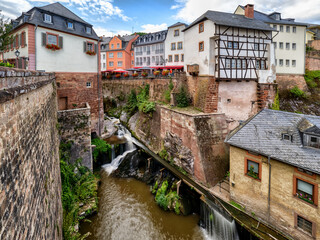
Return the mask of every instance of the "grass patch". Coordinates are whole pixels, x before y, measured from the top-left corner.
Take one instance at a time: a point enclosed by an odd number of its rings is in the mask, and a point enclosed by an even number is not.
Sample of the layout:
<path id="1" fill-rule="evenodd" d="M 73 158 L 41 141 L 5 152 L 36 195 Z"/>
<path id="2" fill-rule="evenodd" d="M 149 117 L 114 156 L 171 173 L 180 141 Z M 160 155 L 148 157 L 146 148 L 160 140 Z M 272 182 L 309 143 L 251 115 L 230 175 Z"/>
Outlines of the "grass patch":
<path id="1" fill-rule="evenodd" d="M 246 209 L 239 204 L 233 201 L 228 202 L 235 207 L 243 211 Z"/>

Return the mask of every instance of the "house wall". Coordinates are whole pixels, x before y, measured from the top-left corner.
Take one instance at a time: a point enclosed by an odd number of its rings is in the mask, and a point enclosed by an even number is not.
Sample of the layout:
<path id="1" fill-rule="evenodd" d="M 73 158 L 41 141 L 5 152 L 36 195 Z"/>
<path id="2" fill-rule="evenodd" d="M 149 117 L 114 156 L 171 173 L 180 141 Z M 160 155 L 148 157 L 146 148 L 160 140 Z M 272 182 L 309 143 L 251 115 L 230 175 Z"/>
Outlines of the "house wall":
<path id="1" fill-rule="evenodd" d="M 11 50 L 11 47 L 10 47 L 8 52 L 4 52 L 4 58 L 7 59 L 12 59 L 10 58 L 16 59 L 15 52 L 17 49 L 20 52 L 19 58 L 20 57 L 28 57 L 28 47 L 29 43 L 28 41 L 29 33 L 28 29 L 29 29 L 28 25 L 25 25 L 21 28 L 20 28 L 12 34 L 11 35 L 15 36 L 16 34 L 20 34 L 19 35 L 24 31 L 26 34 L 26 43 L 25 47 L 23 47 L 19 46 L 18 48 L 15 47 L 15 45 L 13 50 Z"/>
<path id="2" fill-rule="evenodd" d="M 245 211 L 250 214 L 254 213 L 255 216 L 265 221 L 284 232 L 294 237 L 294 239 L 320 239 L 320 220 L 319 216 L 320 212 L 319 207 L 306 202 L 293 195 L 294 183 L 294 177 L 298 177 L 302 179 L 316 184 L 316 191 L 319 196 L 319 190 L 320 176 L 316 175 L 315 179 L 308 175 L 295 171 L 295 167 L 280 162 L 272 159 L 270 160 L 271 166 L 270 209 L 269 211 L 268 204 L 269 172 L 268 158 L 250 154 L 245 150 L 236 147 L 230 146 L 230 193 L 231 199 L 245 207 Z M 313 238 L 305 232 L 295 227 L 295 215 L 297 214 L 315 223 L 316 227 L 314 230 L 315 238 Z M 260 181 L 246 175 L 245 172 L 245 158 L 258 161 L 261 166 L 261 179 Z M 318 199 L 317 205 L 320 204 Z"/>
<path id="3" fill-rule="evenodd" d="M 164 42 L 160 42 L 160 43 L 147 44 L 142 46 L 135 46 L 134 49 L 135 61 L 135 65 L 136 67 L 149 66 L 157 67 L 158 66 L 165 66 L 165 46 Z M 147 53 L 148 51 L 147 52 L 148 46 L 150 49 L 150 54 Z M 150 64 L 148 64 L 148 57 L 150 60 Z M 157 63 L 157 59 L 158 57 L 159 61 Z M 153 58 L 155 59 L 153 62 Z M 139 59 L 139 61 L 136 60 Z"/>
<path id="4" fill-rule="evenodd" d="M 210 43 L 210 38 L 214 36 L 215 30 L 215 26 L 213 22 L 209 20 L 204 20 L 204 31 L 199 34 L 199 24 L 196 25 L 184 32 L 184 43 L 185 55 L 184 68 L 187 69 L 187 65 L 199 64 L 199 69 L 200 75 L 207 75 L 214 76 L 214 71 L 210 71 L 209 64 L 210 59 L 214 58 L 214 56 L 210 55 L 210 48 L 213 52 L 214 47 Z M 199 51 L 199 42 L 204 41 L 204 51 Z"/>
<path id="5" fill-rule="evenodd" d="M 84 52 L 83 41 L 89 41 L 97 44 L 97 41 L 91 39 L 69 34 L 44 28 L 39 26 L 36 31 L 36 66 L 37 70 L 41 70 L 59 72 L 82 72 L 97 73 L 97 68 L 98 64 L 97 59 L 97 55 L 90 56 Z M 42 38 L 41 33 L 48 33 L 46 32 L 56 34 L 63 37 L 63 48 L 59 50 L 55 51 L 48 49 L 44 46 L 42 46 Z"/>
<path id="6" fill-rule="evenodd" d="M 184 29 L 185 29 L 185 25 L 180 25 L 180 26 L 169 28 L 168 29 L 167 38 L 166 36 L 165 45 L 165 52 L 166 66 L 175 66 L 177 65 L 182 66 L 184 65 L 184 61 L 181 61 L 181 55 L 184 54 L 184 32 L 181 31 Z M 176 43 L 176 50 L 171 50 L 171 43 Z M 178 42 L 182 42 L 182 49 L 179 50 L 177 47 L 178 47 Z M 174 61 L 175 55 L 179 55 L 179 61 L 177 62 Z M 174 36 L 174 34 L 175 30 L 179 30 L 179 36 Z M 172 55 L 172 62 L 167 61 L 168 58 L 169 60 L 169 55 Z"/>
<path id="7" fill-rule="evenodd" d="M 107 52 L 105 51 L 102 52 L 102 50 L 100 54 L 101 67 L 101 71 L 106 71 L 107 69 Z"/>

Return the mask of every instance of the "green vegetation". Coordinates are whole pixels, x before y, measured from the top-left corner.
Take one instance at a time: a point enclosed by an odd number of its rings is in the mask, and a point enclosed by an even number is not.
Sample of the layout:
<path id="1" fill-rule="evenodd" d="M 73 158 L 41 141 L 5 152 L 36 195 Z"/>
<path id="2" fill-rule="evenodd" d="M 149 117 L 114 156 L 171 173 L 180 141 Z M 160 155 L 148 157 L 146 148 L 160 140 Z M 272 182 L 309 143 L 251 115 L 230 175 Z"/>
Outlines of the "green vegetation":
<path id="1" fill-rule="evenodd" d="M 280 106 L 279 95 L 278 90 L 277 90 L 275 98 L 271 108 L 273 110 L 280 110 Z"/>
<path id="2" fill-rule="evenodd" d="M 158 188 L 158 181 L 156 181 L 156 182 L 152 189 L 152 194 L 155 194 Z"/>
<path id="3" fill-rule="evenodd" d="M 171 98 L 171 94 L 172 90 L 174 87 L 172 80 L 172 78 L 170 78 L 170 82 L 168 86 L 168 89 L 164 92 L 164 96 L 167 103 L 170 103 Z"/>
<path id="4" fill-rule="evenodd" d="M 147 113 L 145 114 L 152 113 L 154 110 L 155 112 L 155 102 L 151 101 L 149 101 L 149 85 L 147 84 L 144 88 L 140 88 L 139 92 L 137 95 L 135 90 L 132 90 L 128 97 L 127 106 L 126 104 L 125 110 L 131 115 L 135 113 L 138 109 L 140 112 Z"/>
<path id="5" fill-rule="evenodd" d="M 12 24 L 10 23 L 10 19 L 4 19 L 4 15 L 1 14 L 2 9 L 1 11 L 0 9 L 0 51 L 4 51 L 8 45 L 10 45 L 13 41 L 13 36 L 10 36 L 10 33 L 12 29 Z M 8 67 L 12 67 L 10 66 L 5 66 Z M 0 66 L 4 66 L 2 65 L 0 65 Z"/>
<path id="6" fill-rule="evenodd" d="M 228 202 L 235 207 L 243 211 L 245 210 L 241 205 L 233 201 Z"/>
<path id="7" fill-rule="evenodd" d="M 306 51 L 307 53 L 315 50 L 313 47 L 306 45 Z"/>
<path id="8" fill-rule="evenodd" d="M 0 61 L 0 66 L 9 67 L 14 67 L 14 65 L 9 63 L 10 62 L 6 62 Z"/>
<path id="9" fill-rule="evenodd" d="M 179 92 L 176 97 L 177 105 L 177 106 L 182 108 L 187 107 L 188 107 L 190 102 L 188 96 L 187 92 L 184 87 L 181 87 Z"/>
<path id="10" fill-rule="evenodd" d="M 209 217 L 210 221 L 213 221 L 214 217 L 214 216 L 211 212 Z"/>
<path id="11" fill-rule="evenodd" d="M 305 80 L 309 88 L 314 88 L 319 87 L 320 74 L 320 70 L 314 71 L 312 71 L 306 70 L 305 75 Z"/>
<path id="12" fill-rule="evenodd" d="M 168 182 L 166 179 L 162 184 L 160 188 L 157 191 L 155 199 L 158 205 L 164 209 L 165 210 L 169 209 L 168 208 L 168 201 L 166 196 L 166 192 L 168 187 Z"/>
<path id="13" fill-rule="evenodd" d="M 306 95 L 304 91 L 300 89 L 296 86 L 294 87 L 290 90 L 290 92 L 293 97 L 300 98 L 300 99 L 302 98 L 306 98 Z"/>
<path id="14" fill-rule="evenodd" d="M 159 206 L 165 210 L 174 210 L 176 214 L 180 215 L 180 209 L 181 205 L 180 198 L 177 193 L 177 192 L 172 189 L 176 189 L 176 184 L 173 184 L 169 192 L 167 194 L 168 186 L 168 182 L 166 179 L 162 184 L 160 188 L 158 188 L 158 182 L 156 181 L 152 191 L 153 195 L 156 192 L 155 200 Z"/>
<path id="15" fill-rule="evenodd" d="M 169 157 L 168 152 L 167 153 L 166 149 L 163 148 L 159 153 L 159 156 L 163 159 L 168 161 Z"/>
<path id="16" fill-rule="evenodd" d="M 70 151 L 72 142 L 63 143 L 63 141 L 60 145 L 60 168 L 61 172 L 62 192 L 63 220 L 63 238 L 70 240 L 80 239 L 84 239 L 89 233 L 83 236 L 78 233 L 75 226 L 79 224 L 80 216 L 79 218 L 80 211 L 81 213 L 79 206 L 80 204 L 85 206 L 92 203 L 93 198 L 95 200 L 93 205 L 91 205 L 88 211 L 92 212 L 97 210 L 97 183 L 96 178 L 93 174 L 89 169 L 85 167 L 80 165 L 81 159 L 79 159 L 74 163 L 70 163 Z"/>
<path id="17" fill-rule="evenodd" d="M 109 152 L 111 150 L 111 146 L 108 144 L 103 140 L 99 138 L 96 138 L 92 139 L 92 144 L 96 146 L 93 151 L 93 155 L 94 161 L 97 161 L 99 155 L 105 153 Z"/>
<path id="18" fill-rule="evenodd" d="M 146 35 L 148 33 L 140 32 L 136 32 L 134 33 L 140 36 Z"/>

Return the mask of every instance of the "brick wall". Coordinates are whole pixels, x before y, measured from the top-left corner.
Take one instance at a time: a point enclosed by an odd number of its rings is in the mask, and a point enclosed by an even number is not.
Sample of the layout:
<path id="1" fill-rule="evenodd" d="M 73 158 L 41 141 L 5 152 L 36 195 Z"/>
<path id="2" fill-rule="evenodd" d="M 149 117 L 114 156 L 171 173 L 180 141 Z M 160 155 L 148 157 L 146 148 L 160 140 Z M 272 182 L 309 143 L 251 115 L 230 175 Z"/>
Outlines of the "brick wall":
<path id="1" fill-rule="evenodd" d="M 0 239 L 62 239 L 62 216 L 61 193 L 61 185 L 59 159 L 59 147 L 58 132 L 56 127 L 57 121 L 57 112 L 56 89 L 53 74 L 11 69 L 0 67 L 0 167 Z"/>
<path id="2" fill-rule="evenodd" d="M 91 127 L 90 108 L 89 104 L 85 104 L 81 109 L 80 106 L 76 109 L 58 111 L 59 133 L 61 141 L 65 142 L 72 141 L 71 150 L 71 161 L 74 162 L 78 159 L 82 157 L 82 165 L 87 167 L 92 170 L 93 168 L 92 158 L 91 137 Z"/>
<path id="3" fill-rule="evenodd" d="M 265 108 L 270 108 L 268 107 L 273 105 L 277 90 L 277 84 L 269 84 L 265 83 L 267 84 L 257 84 L 257 88 L 258 104 L 258 110 L 261 110 Z"/>
<path id="4" fill-rule="evenodd" d="M 278 83 L 278 89 L 281 90 L 279 91 L 293 88 L 294 86 L 298 86 L 300 89 L 305 90 L 307 89 L 307 86 L 303 75 L 297 75 L 281 74 L 277 74 L 276 79 L 277 85 Z"/>
<path id="5" fill-rule="evenodd" d="M 97 73 L 63 73 L 59 72 L 61 73 L 56 73 L 56 79 L 58 87 L 57 91 L 58 95 L 58 102 L 65 97 L 67 104 L 67 109 L 73 109 L 88 103 L 91 109 L 91 131 L 96 133 L 100 136 L 99 129 L 99 125 L 102 130 L 103 122 L 103 109 L 102 84 L 100 78 L 98 83 Z M 87 82 L 91 82 L 91 87 L 87 87 Z M 61 108 L 59 106 L 59 110 L 66 110 Z M 99 115 L 100 117 L 100 123 L 99 120 Z"/>
<path id="6" fill-rule="evenodd" d="M 306 69 L 312 71 L 316 70 L 320 70 L 320 57 L 306 57 Z"/>

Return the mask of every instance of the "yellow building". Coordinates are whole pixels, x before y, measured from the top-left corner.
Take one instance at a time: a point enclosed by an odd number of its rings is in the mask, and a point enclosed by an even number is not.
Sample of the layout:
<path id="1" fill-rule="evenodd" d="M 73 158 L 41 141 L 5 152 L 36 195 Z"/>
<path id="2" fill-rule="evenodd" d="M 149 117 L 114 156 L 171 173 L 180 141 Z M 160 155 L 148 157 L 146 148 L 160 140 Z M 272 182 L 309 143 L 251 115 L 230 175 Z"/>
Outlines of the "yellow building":
<path id="1" fill-rule="evenodd" d="M 320 117 L 270 110 L 263 110 L 231 133 L 226 141 L 230 146 L 230 191 L 231 199 L 244 207 L 246 212 L 260 219 L 296 239 L 320 239 L 320 216 L 319 203 L 320 165 Z"/>

